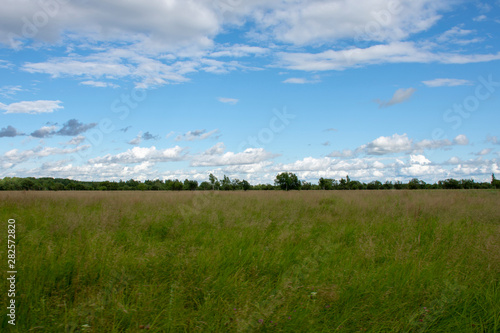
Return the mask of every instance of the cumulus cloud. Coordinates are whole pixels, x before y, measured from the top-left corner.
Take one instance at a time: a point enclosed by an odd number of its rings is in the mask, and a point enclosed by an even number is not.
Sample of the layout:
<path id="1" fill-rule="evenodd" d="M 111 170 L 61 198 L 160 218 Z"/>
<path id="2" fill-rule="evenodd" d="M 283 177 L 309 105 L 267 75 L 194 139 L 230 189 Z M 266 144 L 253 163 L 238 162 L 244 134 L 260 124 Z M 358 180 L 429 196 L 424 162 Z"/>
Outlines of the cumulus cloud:
<path id="1" fill-rule="evenodd" d="M 377 100 L 374 102 L 378 103 L 380 108 L 402 103 L 406 101 L 413 95 L 416 90 L 417 89 L 411 88 L 405 89 L 401 88 L 396 91 L 391 99 L 392 100 L 386 101 Z"/>
<path id="2" fill-rule="evenodd" d="M 63 106 L 60 105 L 62 102 L 58 100 L 38 100 L 36 101 L 25 101 L 13 103 L 8 105 L 0 103 L 0 109 L 5 110 L 4 114 L 19 113 L 30 114 L 51 113 L 59 109 L 63 109 Z"/>
<path id="3" fill-rule="evenodd" d="M 450 140 L 446 139 L 438 140 L 432 140 L 424 139 L 424 140 L 417 142 L 414 143 L 413 150 L 416 151 L 422 151 L 426 149 L 437 149 L 452 146 L 453 144 Z"/>
<path id="4" fill-rule="evenodd" d="M 357 148 L 354 152 L 350 150 L 344 150 L 343 152 L 335 151 L 328 156 L 333 157 L 351 157 L 357 154 L 378 155 L 386 155 L 398 153 L 409 153 L 414 154 L 423 152 L 424 150 L 447 149 L 454 145 L 467 145 L 469 142 L 468 138 L 462 134 L 459 135 L 451 141 L 447 139 L 439 140 L 434 140 L 424 139 L 420 141 L 411 140 L 406 133 L 400 135 L 396 133 L 391 136 L 381 136 L 370 142 Z"/>
<path id="5" fill-rule="evenodd" d="M 415 164 L 426 165 L 431 163 L 431 161 L 427 159 L 424 155 L 410 155 L 410 162 L 411 164 Z"/>
<path id="6" fill-rule="evenodd" d="M 53 136 L 56 132 L 56 126 L 52 125 L 53 126 L 44 126 L 41 128 L 37 130 L 36 130 L 30 134 L 32 137 L 39 138 L 44 138 Z"/>
<path id="7" fill-rule="evenodd" d="M 469 144 L 469 140 L 466 135 L 460 134 L 455 137 L 453 141 L 455 143 L 453 144 L 462 145 L 467 145 Z"/>
<path id="8" fill-rule="evenodd" d="M 235 165 L 254 164 L 275 158 L 277 155 L 266 151 L 262 148 L 248 148 L 239 153 L 229 152 L 224 153 L 225 147 L 223 143 L 217 143 L 217 144 L 204 152 L 203 153 L 193 157 L 190 164 L 192 166 L 214 166 Z"/>
<path id="9" fill-rule="evenodd" d="M 24 135 L 24 134 L 19 132 L 13 127 L 9 125 L 8 126 L 1 129 L 0 130 L 0 138 L 3 137 L 12 137 Z"/>
<path id="10" fill-rule="evenodd" d="M 411 151 L 412 147 L 412 140 L 408 138 L 406 133 L 402 135 L 394 134 L 390 137 L 386 137 L 382 136 L 365 145 L 361 146 L 359 150 L 364 152 L 369 155 L 381 155 Z"/>
<path id="11" fill-rule="evenodd" d="M 73 148 L 65 149 L 54 147 L 43 147 L 39 146 L 35 148 L 23 151 L 18 149 L 13 149 L 8 151 L 2 156 L 0 156 L 0 162 L 4 167 L 9 168 L 13 166 L 27 161 L 36 158 L 42 158 L 55 155 L 64 155 L 76 153 L 76 152 L 88 149 L 91 145 L 86 145 Z"/>

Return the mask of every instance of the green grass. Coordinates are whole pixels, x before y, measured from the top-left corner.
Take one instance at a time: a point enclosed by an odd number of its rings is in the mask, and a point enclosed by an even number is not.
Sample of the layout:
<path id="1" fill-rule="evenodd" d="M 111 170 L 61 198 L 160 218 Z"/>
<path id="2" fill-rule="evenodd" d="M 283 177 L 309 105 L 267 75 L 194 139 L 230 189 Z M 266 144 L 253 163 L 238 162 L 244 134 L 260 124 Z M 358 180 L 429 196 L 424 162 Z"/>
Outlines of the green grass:
<path id="1" fill-rule="evenodd" d="M 256 192 L 198 192 L 0 192 L 0 215 L 4 229 L 0 251 L 6 273 L 7 220 L 14 217 L 17 222 L 17 326 L 7 324 L 8 317 L 2 316 L 1 332 L 140 332 L 148 329 L 152 332 L 500 332 L 500 191 L 346 191 Z M 6 308 L 8 293 L 1 291 L 1 307 Z"/>

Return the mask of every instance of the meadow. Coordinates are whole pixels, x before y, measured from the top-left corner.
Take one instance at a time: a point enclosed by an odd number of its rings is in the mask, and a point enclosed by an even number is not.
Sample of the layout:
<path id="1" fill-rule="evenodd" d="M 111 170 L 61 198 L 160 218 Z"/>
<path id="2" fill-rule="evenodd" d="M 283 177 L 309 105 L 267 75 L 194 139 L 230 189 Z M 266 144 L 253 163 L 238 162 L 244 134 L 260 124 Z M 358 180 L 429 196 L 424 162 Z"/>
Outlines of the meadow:
<path id="1" fill-rule="evenodd" d="M 388 191 L 340 191 L 120 192 L 0 192 L 0 215 L 4 231 L 0 241 L 3 277 L 1 299 L 2 311 L 1 332 L 387 332 L 500 332 L 500 192 L 495 190 Z M 9 325 L 6 314 L 7 219 L 16 219 L 16 326 Z"/>

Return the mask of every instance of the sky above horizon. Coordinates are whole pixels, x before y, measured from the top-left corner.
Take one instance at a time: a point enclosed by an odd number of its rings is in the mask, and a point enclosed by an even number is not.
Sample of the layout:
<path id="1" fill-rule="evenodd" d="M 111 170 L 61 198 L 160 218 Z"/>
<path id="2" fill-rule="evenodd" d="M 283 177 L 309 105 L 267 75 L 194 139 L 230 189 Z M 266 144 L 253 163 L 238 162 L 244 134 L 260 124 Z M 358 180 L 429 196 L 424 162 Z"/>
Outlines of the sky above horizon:
<path id="1" fill-rule="evenodd" d="M 161 0 L 139 1 L 107 0 L 0 0 L 0 177 L 52 177 L 85 180 L 208 179 L 208 174 L 248 180 L 252 184 L 273 182 L 278 172 L 295 172 L 300 179 L 316 183 L 320 177 L 339 179 L 346 176 L 362 182 L 407 180 L 416 178 L 429 182 L 450 178 L 490 181 L 492 173 L 499 173 L 500 157 L 500 1 L 360 0 Z"/>

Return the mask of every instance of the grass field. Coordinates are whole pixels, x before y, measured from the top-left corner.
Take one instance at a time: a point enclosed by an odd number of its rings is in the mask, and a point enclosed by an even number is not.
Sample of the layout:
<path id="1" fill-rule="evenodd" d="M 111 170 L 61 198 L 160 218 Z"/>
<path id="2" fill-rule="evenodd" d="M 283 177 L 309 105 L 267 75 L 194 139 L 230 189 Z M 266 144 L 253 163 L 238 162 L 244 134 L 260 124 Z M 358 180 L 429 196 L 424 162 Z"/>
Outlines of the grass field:
<path id="1" fill-rule="evenodd" d="M 16 327 L 9 325 L 7 315 L 2 316 L 1 332 L 143 332 L 251 332 L 500 332 L 500 191 L 420 191 L 176 192 L 0 192 L 0 214 L 4 231 L 0 243 L 3 277 L 7 270 L 7 219 L 16 219 L 16 262 L 17 266 Z M 5 277 L 0 297 L 4 314 L 8 300 Z"/>

